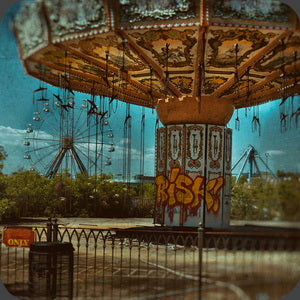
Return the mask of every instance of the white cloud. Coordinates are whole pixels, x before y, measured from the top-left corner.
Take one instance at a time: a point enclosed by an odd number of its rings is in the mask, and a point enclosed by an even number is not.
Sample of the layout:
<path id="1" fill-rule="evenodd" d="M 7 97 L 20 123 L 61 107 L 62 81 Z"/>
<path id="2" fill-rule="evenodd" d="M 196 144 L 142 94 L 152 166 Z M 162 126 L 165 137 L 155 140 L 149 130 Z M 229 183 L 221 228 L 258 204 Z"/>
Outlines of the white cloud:
<path id="1" fill-rule="evenodd" d="M 279 150 L 267 150 L 266 153 L 268 153 L 272 156 L 280 155 L 284 155 L 285 153 L 285 151 Z"/>
<path id="2" fill-rule="evenodd" d="M 153 147 L 149 148 L 147 148 L 145 152 L 145 161 L 148 161 L 153 163 L 155 160 L 155 148 Z"/>
<path id="3" fill-rule="evenodd" d="M 153 147 L 149 148 L 146 148 L 145 150 L 144 161 L 149 161 L 153 163 L 155 159 L 155 148 Z M 115 148 L 114 157 L 117 159 L 123 159 L 123 146 L 125 146 L 126 146 L 126 144 L 124 145 L 123 140 L 122 141 L 117 144 L 119 145 L 115 145 L 114 148 Z M 133 147 L 131 149 L 131 159 L 134 160 L 140 160 L 140 150 Z"/>
<path id="4" fill-rule="evenodd" d="M 12 146 L 18 146 L 22 145 L 25 139 L 26 135 L 26 129 L 18 129 L 7 126 L 4 126 L 0 125 L 0 142 L 4 147 L 5 145 Z M 28 135 L 28 137 L 33 137 L 41 139 L 45 139 L 45 141 L 40 142 L 38 146 L 43 146 L 48 145 L 47 141 L 46 140 L 51 139 L 53 139 L 53 136 L 43 131 L 39 131 L 37 135 Z"/>
<path id="5" fill-rule="evenodd" d="M 20 145 L 25 136 L 25 130 L 22 130 L 9 127 L 3 126 L 0 125 L 0 142 L 5 148 L 5 145 Z"/>
<path id="6" fill-rule="evenodd" d="M 26 133 L 26 129 L 20 129 L 14 128 L 7 126 L 0 125 L 0 143 L 8 154 L 8 156 L 4 164 L 4 171 L 8 173 L 15 170 L 19 167 L 24 166 L 27 168 L 29 167 L 30 160 L 24 160 L 24 156 L 29 151 L 31 155 L 35 155 L 35 151 L 32 150 L 39 148 L 42 149 L 49 149 L 49 145 L 51 145 L 54 143 L 48 141 L 53 139 L 52 135 L 50 135 L 44 131 L 34 132 L 30 134 Z M 25 137 L 37 138 L 39 139 L 34 141 L 29 139 L 30 146 L 24 146 Z"/>

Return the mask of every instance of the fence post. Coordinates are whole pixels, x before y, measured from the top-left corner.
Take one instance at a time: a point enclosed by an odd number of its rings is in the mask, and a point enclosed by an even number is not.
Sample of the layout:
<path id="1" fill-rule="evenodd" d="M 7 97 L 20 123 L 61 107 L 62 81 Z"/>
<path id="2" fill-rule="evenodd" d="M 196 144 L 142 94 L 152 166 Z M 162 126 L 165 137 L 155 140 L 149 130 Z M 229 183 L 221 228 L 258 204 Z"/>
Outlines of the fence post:
<path id="1" fill-rule="evenodd" d="M 54 297 L 56 297 L 57 291 L 57 254 L 58 253 L 54 252 L 52 254 L 52 263 L 51 270 L 52 280 L 52 284 L 51 288 L 52 288 L 51 292 Z M 53 219 L 52 228 L 52 241 L 53 243 L 57 242 L 58 228 L 57 219 L 55 218 Z"/>
<path id="2" fill-rule="evenodd" d="M 47 228 L 47 242 L 52 242 L 52 223 L 51 218 L 52 217 L 48 218 L 48 223 L 46 224 Z"/>
<path id="3" fill-rule="evenodd" d="M 204 243 L 204 232 L 203 223 L 199 223 L 198 232 L 198 243 L 199 259 L 199 263 L 198 267 L 199 275 L 198 273 L 199 279 L 199 285 L 198 296 L 198 300 L 201 300 L 202 298 L 202 255 Z"/>
<path id="4" fill-rule="evenodd" d="M 57 220 L 55 217 L 53 227 L 53 242 L 57 242 L 58 238 L 58 227 Z"/>

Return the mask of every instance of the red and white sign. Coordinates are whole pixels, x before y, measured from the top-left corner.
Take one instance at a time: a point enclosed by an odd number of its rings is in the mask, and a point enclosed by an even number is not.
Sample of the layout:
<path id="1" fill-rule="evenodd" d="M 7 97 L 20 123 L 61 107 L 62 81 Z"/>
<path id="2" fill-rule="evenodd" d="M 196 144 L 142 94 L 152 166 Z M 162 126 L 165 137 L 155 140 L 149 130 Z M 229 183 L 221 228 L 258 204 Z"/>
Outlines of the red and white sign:
<path id="1" fill-rule="evenodd" d="M 2 232 L 2 243 L 6 245 L 7 247 L 22 248 L 29 248 L 31 243 L 35 242 L 35 231 L 34 231 L 30 228 L 4 228 Z"/>

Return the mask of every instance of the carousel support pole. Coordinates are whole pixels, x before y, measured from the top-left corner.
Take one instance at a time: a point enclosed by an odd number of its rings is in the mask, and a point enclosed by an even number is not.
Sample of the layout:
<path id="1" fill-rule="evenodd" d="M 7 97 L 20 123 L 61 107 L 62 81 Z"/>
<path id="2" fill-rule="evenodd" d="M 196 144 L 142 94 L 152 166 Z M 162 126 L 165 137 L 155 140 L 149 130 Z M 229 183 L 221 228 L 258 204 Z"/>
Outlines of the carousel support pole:
<path id="1" fill-rule="evenodd" d="M 202 223 L 199 223 L 198 232 L 198 242 L 199 260 L 198 269 L 199 275 L 198 273 L 199 278 L 198 281 L 199 279 L 198 285 L 199 283 L 198 296 L 198 300 L 201 300 L 202 298 L 202 262 L 203 256 L 204 238 L 204 223 L 200 222 Z"/>
<path id="2" fill-rule="evenodd" d="M 157 103 L 156 109 L 161 122 L 164 126 L 157 131 L 156 162 L 157 203 L 160 209 L 155 215 L 163 220 L 163 224 L 169 226 L 186 226 L 198 228 L 200 221 L 203 228 L 215 228 L 228 227 L 229 217 L 228 211 L 230 195 L 231 144 L 231 131 L 225 127 L 233 112 L 233 106 L 231 102 L 222 102 L 219 98 L 202 96 L 201 103 L 201 112 L 198 111 L 198 99 L 187 96 L 180 100 L 173 97 L 166 101 L 162 100 Z"/>

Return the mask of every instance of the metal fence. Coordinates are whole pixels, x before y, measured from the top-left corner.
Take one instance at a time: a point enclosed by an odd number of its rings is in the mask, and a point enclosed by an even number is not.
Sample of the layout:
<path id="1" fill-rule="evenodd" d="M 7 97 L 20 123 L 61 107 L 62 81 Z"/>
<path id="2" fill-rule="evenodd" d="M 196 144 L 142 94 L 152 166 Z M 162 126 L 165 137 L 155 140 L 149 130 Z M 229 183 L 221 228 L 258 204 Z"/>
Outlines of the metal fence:
<path id="1" fill-rule="evenodd" d="M 298 232 L 283 233 L 211 232 L 180 232 L 161 230 L 125 230 L 115 231 L 86 228 L 71 228 L 59 226 L 51 232 L 45 227 L 36 227 L 37 241 L 47 241 L 52 234 L 52 240 L 71 242 L 74 248 L 74 266 L 73 299 L 209 299 L 246 299 L 264 300 L 277 299 L 290 292 L 300 278 L 300 236 Z M 28 276 L 29 270 L 28 249 L 8 248 L 1 244 L 0 274 L 2 281 L 11 293 L 21 299 L 31 299 L 28 290 Z"/>

